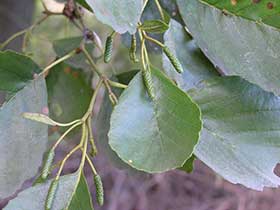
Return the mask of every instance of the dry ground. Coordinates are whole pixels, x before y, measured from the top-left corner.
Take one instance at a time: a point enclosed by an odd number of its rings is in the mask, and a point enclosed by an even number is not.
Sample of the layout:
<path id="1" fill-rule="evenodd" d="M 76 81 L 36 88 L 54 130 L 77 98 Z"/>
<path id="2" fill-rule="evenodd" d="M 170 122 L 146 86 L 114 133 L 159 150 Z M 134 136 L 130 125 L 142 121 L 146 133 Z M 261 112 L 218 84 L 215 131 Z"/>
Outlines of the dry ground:
<path id="1" fill-rule="evenodd" d="M 207 166 L 197 160 L 195 165 L 195 169 L 193 173 L 189 174 L 176 170 L 167 173 L 152 175 L 129 175 L 124 171 L 115 168 L 107 161 L 105 157 L 100 154 L 95 160 L 96 166 L 102 177 L 104 182 L 106 199 L 105 200 L 105 205 L 101 208 L 95 205 L 97 210 L 280 210 L 280 189 L 267 189 L 263 192 L 259 192 L 247 189 L 239 185 L 230 184 L 214 174 Z M 67 172 L 75 171 L 78 163 L 79 156 L 77 153 L 70 161 L 65 170 Z M 66 153 L 69 148 L 62 147 L 58 159 L 62 158 Z M 92 189 L 93 189 L 90 171 L 87 167 L 86 173 Z M 26 186 L 30 185 L 30 181 L 24 185 Z"/>

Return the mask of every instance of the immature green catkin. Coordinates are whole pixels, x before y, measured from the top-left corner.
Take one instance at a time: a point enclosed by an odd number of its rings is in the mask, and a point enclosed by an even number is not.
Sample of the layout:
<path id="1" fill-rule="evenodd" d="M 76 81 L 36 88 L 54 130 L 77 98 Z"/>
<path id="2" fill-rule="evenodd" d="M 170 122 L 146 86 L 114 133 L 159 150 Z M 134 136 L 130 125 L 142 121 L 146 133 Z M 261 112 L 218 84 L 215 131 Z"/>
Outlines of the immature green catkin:
<path id="1" fill-rule="evenodd" d="M 50 150 L 48 154 L 42 170 L 42 174 L 41 176 L 44 181 L 48 176 L 50 173 L 51 167 L 55 156 L 55 152 L 52 148 L 52 150 Z"/>
<path id="2" fill-rule="evenodd" d="M 152 79 L 152 75 L 150 70 L 149 68 L 143 71 L 142 72 L 143 77 L 145 86 L 146 86 L 147 92 L 151 99 L 154 99 L 155 98 L 154 93 L 154 91 Z"/>
<path id="3" fill-rule="evenodd" d="M 57 192 L 59 181 L 60 180 L 56 179 L 54 180 L 53 180 L 50 186 L 47 196 L 45 204 L 45 210 L 51 210 L 53 205 L 54 200 L 56 192 Z"/>
<path id="4" fill-rule="evenodd" d="M 179 61 L 170 50 L 167 46 L 164 46 L 163 49 L 163 51 L 170 61 L 175 69 L 178 73 L 183 73 L 183 69 L 180 62 Z"/>
<path id="5" fill-rule="evenodd" d="M 101 177 L 97 174 L 95 175 L 94 176 L 94 180 L 96 191 L 96 197 L 97 203 L 101 206 L 103 205 L 104 201 L 104 191 L 102 182 Z"/>
<path id="6" fill-rule="evenodd" d="M 112 55 L 113 47 L 113 35 L 111 35 L 107 37 L 105 47 L 104 57 L 104 61 L 105 63 L 109 63 L 111 59 Z"/>
<path id="7" fill-rule="evenodd" d="M 137 63 L 139 61 L 136 56 L 137 44 L 136 36 L 134 35 L 132 35 L 131 38 L 131 45 L 129 53 L 130 59 L 135 63 Z"/>

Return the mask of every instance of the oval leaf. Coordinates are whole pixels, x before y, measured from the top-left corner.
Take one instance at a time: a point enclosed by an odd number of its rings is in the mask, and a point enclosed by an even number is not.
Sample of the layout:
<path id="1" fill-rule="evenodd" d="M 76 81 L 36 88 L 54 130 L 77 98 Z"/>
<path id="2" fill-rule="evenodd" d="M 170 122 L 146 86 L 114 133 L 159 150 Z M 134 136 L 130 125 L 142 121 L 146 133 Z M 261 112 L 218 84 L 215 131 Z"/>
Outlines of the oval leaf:
<path id="1" fill-rule="evenodd" d="M 43 154 L 47 148 L 48 134 L 46 125 L 31 121 L 23 118 L 22 114 L 25 112 L 36 112 L 41 113 L 47 106 L 47 94 L 45 81 L 42 77 L 31 82 L 33 75 L 40 72 L 39 68 L 30 58 L 11 51 L 7 51 L 5 52 L 0 52 L 0 90 L 1 90 L 9 94 L 10 100 L 6 101 L 0 108 L 0 169 L 1 173 L 0 180 L 0 199 L 10 195 L 20 188 L 24 181 L 35 175 L 42 161 Z"/>
<path id="2" fill-rule="evenodd" d="M 280 85 L 279 81 L 280 77 L 279 71 L 280 61 L 280 45 L 279 38 L 280 34 L 279 13 L 279 8 L 274 1 L 269 2 L 275 6 L 270 9 L 267 7 L 268 1 L 237 1 L 236 5 L 230 5 L 232 1 L 192 0 L 187 1 L 183 0 L 177 0 L 181 14 L 186 23 L 188 28 L 200 47 L 216 66 L 219 66 L 226 75 L 239 75 L 251 82 L 259 85 L 265 90 L 274 92 L 276 94 L 280 95 Z"/>
<path id="3" fill-rule="evenodd" d="M 132 34 L 136 33 L 137 25 L 140 20 L 143 8 L 143 0 L 117 0 L 119 1 L 111 0 L 86 0 L 86 1 L 93 11 L 99 21 L 110 26 L 117 32 L 121 34 L 128 32 Z"/>
<path id="4" fill-rule="evenodd" d="M 14 93 L 18 91 L 24 87 L 31 80 L 33 80 L 33 74 L 37 74 L 41 71 L 37 64 L 35 63 L 28 57 L 12 51 L 7 51 L 3 52 L 0 52 L 0 90 L 5 92 Z"/>
<path id="5" fill-rule="evenodd" d="M 24 88 L 15 94 L 12 99 L 11 99 L 0 108 L 0 169 L 1 173 L 0 180 L 0 198 L 6 197 L 19 189 L 23 182 L 35 175 L 42 161 L 43 154 L 47 148 L 48 134 L 46 125 L 28 120 L 23 118 L 22 114 L 25 112 L 42 112 L 42 108 L 47 107 L 47 96 L 46 87 L 44 79 L 40 79 L 30 83 Z"/>
<path id="6" fill-rule="evenodd" d="M 42 114 L 38 113 L 34 113 L 24 112 L 22 115 L 24 118 L 35 121 L 49 125 L 54 126 L 58 126 L 58 124 L 47 116 L 47 115 Z"/>
<path id="7" fill-rule="evenodd" d="M 261 190 L 265 187 L 277 187 L 280 183 L 280 178 L 273 173 L 273 169 L 280 160 L 280 98 L 270 93 L 266 92 L 257 86 L 237 77 L 223 77 L 210 80 L 204 83 L 201 88 L 193 91 L 190 94 L 199 105 L 201 109 L 203 118 L 203 129 L 199 143 L 195 150 L 195 155 L 227 180 L 233 183 L 239 183 L 253 189 Z"/>
<path id="8" fill-rule="evenodd" d="M 86 180 L 83 174 L 79 171 L 73 174 L 67 175 L 60 178 L 57 192 L 54 201 L 52 210 L 60 210 L 64 209 L 75 210 L 79 209 L 80 210 L 93 210 L 92 202 L 91 200 L 91 196 L 89 192 Z M 18 194 L 16 198 L 10 201 L 4 210 L 44 210 L 45 201 L 46 199 L 49 187 L 50 187 L 51 181 L 49 181 L 43 184 L 38 184 Z"/>
<path id="9" fill-rule="evenodd" d="M 166 77 L 159 70 L 153 69 L 152 74 L 153 84 L 155 92 L 155 97 L 154 102 L 149 98 L 144 85 L 141 72 L 137 74 L 130 83 L 128 88 L 124 91 L 120 98 L 118 105 L 115 107 L 111 117 L 111 124 L 109 134 L 109 143 L 113 150 L 115 150 L 119 157 L 134 168 L 148 172 L 162 172 L 182 166 L 187 159 L 191 157 L 194 147 L 197 143 L 201 126 L 200 113 L 199 109 L 185 93 L 178 88 Z"/>
<path id="10" fill-rule="evenodd" d="M 100 109 L 96 118 L 93 118 L 95 125 L 95 126 L 98 131 L 96 135 L 96 140 L 98 148 L 98 151 L 106 156 L 106 157 L 113 166 L 121 170 L 125 170 L 126 172 L 127 173 L 133 175 L 143 173 L 133 168 L 121 160 L 117 154 L 113 151 L 109 145 L 108 133 L 110 128 L 110 118 L 113 110 L 113 106 L 111 101 L 109 99 L 108 93 L 106 92 L 103 99 L 101 108 Z M 127 72 L 117 75 L 116 78 L 111 78 L 111 80 L 117 81 L 123 84 L 128 84 L 139 71 L 138 70 L 135 70 Z M 113 88 L 114 93 L 118 96 L 122 94 L 122 89 Z"/>

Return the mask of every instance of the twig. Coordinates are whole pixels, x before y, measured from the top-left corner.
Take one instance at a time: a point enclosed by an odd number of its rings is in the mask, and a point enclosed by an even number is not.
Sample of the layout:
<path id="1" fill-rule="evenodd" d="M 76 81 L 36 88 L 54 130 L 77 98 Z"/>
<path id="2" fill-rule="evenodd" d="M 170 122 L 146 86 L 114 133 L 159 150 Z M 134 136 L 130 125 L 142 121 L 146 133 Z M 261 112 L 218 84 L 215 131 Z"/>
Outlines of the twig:
<path id="1" fill-rule="evenodd" d="M 160 4 L 158 0 L 155 0 L 155 2 L 160 13 L 162 21 L 163 20 L 166 19 L 164 17 L 164 13 Z"/>
<path id="2" fill-rule="evenodd" d="M 75 128 L 82 124 L 82 122 L 78 122 L 80 123 L 75 124 L 65 131 L 61 136 L 56 142 L 52 148 L 53 150 L 56 149 L 56 148 L 67 135 Z"/>
<path id="3" fill-rule="evenodd" d="M 46 15 L 40 19 L 32 25 L 25 29 L 14 34 L 4 42 L 0 45 L 0 50 L 2 50 L 11 42 L 17 38 L 25 34 L 29 31 L 32 31 L 35 27 L 39 25 L 46 20 L 49 16 L 50 15 Z"/>
<path id="4" fill-rule="evenodd" d="M 102 77 L 102 74 L 99 70 L 97 66 L 94 62 L 92 58 L 86 48 L 84 43 L 82 43 L 81 48 L 82 52 L 84 53 L 92 68 L 99 76 L 100 77 Z"/>
<path id="5" fill-rule="evenodd" d="M 72 57 L 77 53 L 76 49 L 72 51 L 65 55 L 49 65 L 43 69 L 43 70 L 39 75 L 39 76 L 43 75 L 49 70 L 58 64 Z"/>

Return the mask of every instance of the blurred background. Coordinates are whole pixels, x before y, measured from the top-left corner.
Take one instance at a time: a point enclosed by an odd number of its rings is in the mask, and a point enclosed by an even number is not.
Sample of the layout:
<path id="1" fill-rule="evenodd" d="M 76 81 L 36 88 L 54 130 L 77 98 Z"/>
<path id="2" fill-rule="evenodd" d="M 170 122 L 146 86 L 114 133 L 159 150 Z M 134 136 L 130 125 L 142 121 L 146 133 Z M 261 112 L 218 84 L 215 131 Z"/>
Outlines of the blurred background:
<path id="1" fill-rule="evenodd" d="M 105 152 L 103 143 L 98 141 L 97 145 L 101 152 L 98 155 L 94 160 L 96 167 L 103 179 L 105 190 L 105 204 L 102 208 L 95 205 L 95 209 L 99 210 L 280 210 L 280 189 L 266 189 L 262 192 L 259 192 L 247 189 L 243 186 L 230 184 L 217 175 L 199 160 L 195 161 L 194 171 L 190 174 L 180 170 L 176 170 L 161 174 L 149 175 L 129 170 L 119 169 L 123 167 L 116 167 Z M 52 41 L 64 38 L 69 38 L 81 35 L 79 31 L 65 18 L 61 16 L 51 17 L 32 32 L 28 38 L 28 41 L 25 53 L 32 57 L 40 66 L 44 67 L 55 59 L 56 55 L 52 46 Z M 0 0 L 0 42 L 2 42 L 15 33 L 27 27 L 40 17 L 43 10 L 40 1 L 28 0 Z M 133 69 L 137 69 L 137 65 L 133 65 L 129 60 L 126 45 L 127 41 L 126 36 L 120 37 L 118 36 L 115 45 L 115 51 L 113 57 L 113 66 L 104 65 L 100 64 L 100 68 L 109 75 L 113 73 L 118 73 L 127 72 Z M 99 23 L 92 14 L 86 12 L 86 22 L 89 28 L 97 32 L 103 43 L 111 31 L 111 29 Z M 62 159 L 73 146 L 79 137 L 79 133 L 73 133 L 65 143 L 60 146 L 56 160 Z M 75 154 L 70 160 L 65 168 L 64 173 L 74 172 L 77 168 L 79 163 L 79 154 Z M 152 46 L 150 47 L 153 52 L 153 62 L 161 66 L 161 57 L 159 50 Z M 8 48 L 20 51 L 22 47 L 22 37 L 9 44 Z M 50 128 L 50 142 L 54 141 L 59 135 L 60 131 L 54 128 Z M 86 175 L 94 197 L 92 178 L 90 170 L 86 167 Z M 95 109 L 97 113 L 101 105 L 103 96 L 99 95 L 98 105 Z M 98 133 L 98 128 L 102 127 L 102 123 L 94 123 L 94 132 Z M 0 201 L 0 210 L 4 207 L 10 198 Z M 29 180 L 23 185 L 22 189 L 31 186 L 33 180 Z M 48 5 L 55 7 L 61 6 L 49 0 Z M 5 95 L 0 92 L 0 104 L 4 101 Z M 174 16 L 178 16 L 174 7 Z M 91 85 L 96 81 L 89 81 Z"/>

